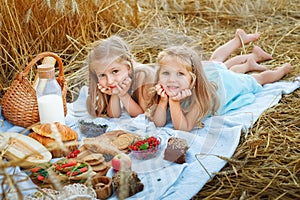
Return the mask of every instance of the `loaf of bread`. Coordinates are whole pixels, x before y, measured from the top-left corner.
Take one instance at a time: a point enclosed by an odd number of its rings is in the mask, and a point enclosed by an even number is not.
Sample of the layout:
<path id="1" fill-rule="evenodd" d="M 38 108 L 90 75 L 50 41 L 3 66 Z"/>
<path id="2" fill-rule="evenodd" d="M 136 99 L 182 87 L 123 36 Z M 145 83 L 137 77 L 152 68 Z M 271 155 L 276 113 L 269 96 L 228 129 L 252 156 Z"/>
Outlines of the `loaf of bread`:
<path id="1" fill-rule="evenodd" d="M 116 155 L 123 152 L 127 153 L 130 151 L 128 147 L 130 145 L 139 139 L 140 139 L 140 136 L 136 134 L 129 132 L 121 130 L 116 130 L 108 132 L 107 132 L 98 136 L 94 138 L 84 138 L 83 141 L 83 146 L 91 151 L 106 154 L 111 154 Z"/>
<path id="2" fill-rule="evenodd" d="M 167 146 L 164 153 L 164 159 L 166 160 L 180 164 L 187 162 L 186 161 L 186 152 L 188 148 L 188 145 L 186 140 L 182 138 L 175 137 L 171 137 L 168 141 Z"/>

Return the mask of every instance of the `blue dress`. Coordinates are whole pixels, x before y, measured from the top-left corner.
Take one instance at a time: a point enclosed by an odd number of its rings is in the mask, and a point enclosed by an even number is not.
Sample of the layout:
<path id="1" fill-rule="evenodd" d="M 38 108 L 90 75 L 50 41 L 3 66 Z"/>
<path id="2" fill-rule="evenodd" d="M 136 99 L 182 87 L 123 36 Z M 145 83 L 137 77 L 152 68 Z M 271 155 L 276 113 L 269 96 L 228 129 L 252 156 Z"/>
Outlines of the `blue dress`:
<path id="1" fill-rule="evenodd" d="M 255 94 L 263 90 L 263 88 L 251 75 L 245 74 L 236 73 L 232 71 L 227 69 L 227 68 L 224 64 L 220 62 L 210 61 L 203 61 L 202 63 L 206 76 L 208 80 L 214 82 L 218 87 L 218 94 L 220 101 L 220 106 L 217 114 L 221 115 L 231 110 L 237 109 L 249 104 L 253 103 L 255 100 Z"/>

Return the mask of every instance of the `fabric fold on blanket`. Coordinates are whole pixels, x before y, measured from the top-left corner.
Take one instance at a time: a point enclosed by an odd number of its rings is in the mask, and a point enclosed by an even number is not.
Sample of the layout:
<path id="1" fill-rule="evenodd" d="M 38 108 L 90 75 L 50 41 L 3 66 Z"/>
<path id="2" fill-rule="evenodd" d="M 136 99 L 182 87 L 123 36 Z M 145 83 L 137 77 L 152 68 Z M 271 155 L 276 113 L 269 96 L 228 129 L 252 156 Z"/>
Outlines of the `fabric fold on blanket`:
<path id="1" fill-rule="evenodd" d="M 146 161 L 139 161 L 132 158 L 133 166 L 133 170 L 137 172 L 139 177 L 144 185 L 144 190 L 127 199 L 145 199 L 154 200 L 161 199 L 168 200 L 179 199 L 181 200 L 190 199 L 199 192 L 204 185 L 213 177 L 215 172 L 219 172 L 227 162 L 219 157 L 223 156 L 229 158 L 233 155 L 239 143 L 242 132 L 247 132 L 250 127 L 254 124 L 262 113 L 267 109 L 277 104 L 284 94 L 288 94 L 300 87 L 299 81 L 292 82 L 286 81 L 282 81 L 274 83 L 265 85 L 262 91 L 254 95 L 256 98 L 254 102 L 236 110 L 232 110 L 221 116 L 215 116 L 206 118 L 203 122 L 205 126 L 201 129 L 194 129 L 189 133 L 182 131 L 177 131 L 173 129 L 171 124 L 161 128 L 155 127 L 153 123 L 146 120 L 145 115 L 140 115 L 135 118 L 131 118 L 126 112 L 122 113 L 121 117 L 116 119 L 96 118 L 91 118 L 88 114 L 85 108 L 85 101 L 88 94 L 88 88 L 84 86 L 81 90 L 78 99 L 72 103 L 68 103 L 68 113 L 66 117 L 66 124 L 79 133 L 79 141 L 84 138 L 80 133 L 78 122 L 80 120 L 90 120 L 98 124 L 108 124 L 108 131 L 116 130 L 120 129 L 143 135 L 158 135 L 162 140 L 162 148 L 157 157 Z M 187 163 L 183 164 L 178 164 L 172 163 L 163 159 L 163 150 L 169 137 L 183 135 L 188 136 L 190 146 L 187 152 Z M 21 132 L 23 128 L 12 125 L 1 116 L 0 119 L 4 120 L 4 126 L 0 127 L 0 132 Z M 114 171 L 110 170 L 106 176 L 112 176 Z M 108 199 L 118 199 L 115 195 Z M 21 187 L 27 188 L 22 185 Z"/>

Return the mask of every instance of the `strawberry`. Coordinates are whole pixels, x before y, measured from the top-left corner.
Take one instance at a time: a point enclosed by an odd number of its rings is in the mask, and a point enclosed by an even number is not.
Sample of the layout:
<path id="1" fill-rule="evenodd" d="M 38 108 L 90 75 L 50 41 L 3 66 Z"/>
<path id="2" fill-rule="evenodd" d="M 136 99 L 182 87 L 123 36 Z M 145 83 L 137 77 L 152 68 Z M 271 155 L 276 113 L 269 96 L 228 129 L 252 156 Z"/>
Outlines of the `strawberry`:
<path id="1" fill-rule="evenodd" d="M 80 151 L 81 150 L 78 149 L 74 150 L 74 151 L 69 153 L 67 156 L 67 158 L 76 158 L 77 156 L 80 152 Z"/>
<path id="2" fill-rule="evenodd" d="M 70 154 L 66 157 L 69 158 L 75 158 L 75 156 L 73 152 L 69 153 Z"/>
<path id="3" fill-rule="evenodd" d="M 79 151 L 81 150 L 78 149 L 74 150 L 73 154 L 74 153 L 76 155 L 77 155 L 81 152 Z"/>

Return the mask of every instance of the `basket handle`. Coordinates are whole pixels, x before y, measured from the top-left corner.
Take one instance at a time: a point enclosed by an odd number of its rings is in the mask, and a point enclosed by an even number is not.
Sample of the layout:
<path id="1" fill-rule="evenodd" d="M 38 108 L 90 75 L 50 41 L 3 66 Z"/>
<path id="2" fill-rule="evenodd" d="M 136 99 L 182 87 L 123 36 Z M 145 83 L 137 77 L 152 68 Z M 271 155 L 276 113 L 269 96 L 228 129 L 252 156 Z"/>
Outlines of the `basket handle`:
<path id="1" fill-rule="evenodd" d="M 56 59 L 57 63 L 58 63 L 59 71 L 58 79 L 64 81 L 65 79 L 64 74 L 64 70 L 62 61 L 60 57 L 56 54 L 52 52 L 44 52 L 39 54 L 34 58 L 32 59 L 24 70 L 20 74 L 19 78 L 21 78 L 28 75 L 29 72 L 32 67 L 35 64 L 40 60 L 45 57 L 46 57 L 50 56 Z"/>

